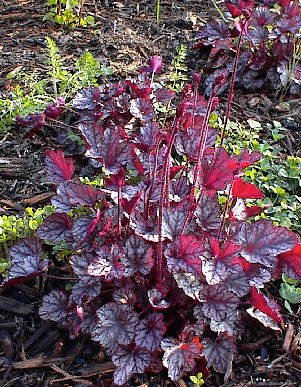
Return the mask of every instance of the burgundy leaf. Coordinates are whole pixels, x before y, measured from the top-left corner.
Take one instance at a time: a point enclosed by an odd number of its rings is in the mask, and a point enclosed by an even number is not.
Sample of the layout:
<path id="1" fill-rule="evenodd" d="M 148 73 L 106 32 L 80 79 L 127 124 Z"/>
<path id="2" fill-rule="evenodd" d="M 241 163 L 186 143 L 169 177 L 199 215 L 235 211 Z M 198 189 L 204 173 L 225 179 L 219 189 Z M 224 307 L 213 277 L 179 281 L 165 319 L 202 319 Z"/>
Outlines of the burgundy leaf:
<path id="1" fill-rule="evenodd" d="M 238 170 L 240 171 L 245 168 L 253 164 L 262 158 L 262 154 L 258 152 L 249 150 L 250 149 L 242 149 L 239 154 L 240 155 L 234 155 L 232 158 L 238 166 Z"/>
<path id="2" fill-rule="evenodd" d="M 72 104 L 74 108 L 82 110 L 87 109 L 89 110 L 93 110 L 96 106 L 99 100 L 100 94 L 100 90 L 94 86 L 89 86 L 78 91 L 72 101 Z"/>
<path id="3" fill-rule="evenodd" d="M 264 195 L 254 184 L 245 182 L 239 178 L 234 181 L 232 192 L 234 198 L 264 198 Z"/>
<path id="4" fill-rule="evenodd" d="M 59 182 L 60 183 L 70 179 L 74 171 L 74 167 L 73 160 L 69 158 L 65 159 L 64 155 L 63 155 L 62 151 L 58 150 L 55 152 L 51 150 L 45 153 L 46 157 L 45 158 L 45 168 L 48 176 L 48 180 L 55 182 Z"/>
<path id="5" fill-rule="evenodd" d="M 137 235 L 148 241 L 158 242 L 158 233 L 157 218 L 154 216 L 149 216 L 147 220 L 145 217 L 137 211 L 134 211 L 131 218 L 130 223 L 131 228 L 134 230 Z"/>
<path id="6" fill-rule="evenodd" d="M 96 250 L 96 256 L 90 263 L 87 269 L 88 274 L 92 276 L 103 276 L 106 280 L 119 279 L 123 277 L 124 267 L 123 263 L 121 263 L 121 259 L 124 258 L 124 251 L 117 245 L 112 245 L 110 249 L 108 246 L 102 246 Z"/>
<path id="7" fill-rule="evenodd" d="M 26 131 L 24 135 L 25 138 L 30 136 L 40 129 L 46 124 L 45 120 L 45 116 L 43 113 L 42 115 L 38 113 L 39 114 L 27 115 L 24 120 L 19 114 L 16 118 L 17 122 L 20 126 L 24 126 L 26 127 Z"/>
<path id="8" fill-rule="evenodd" d="M 210 237 L 205 243 L 205 250 L 201 257 L 202 261 L 202 271 L 206 278 L 207 284 L 212 285 L 217 284 L 226 279 L 229 274 L 238 272 L 242 270 L 241 260 L 237 256 L 241 248 L 235 245 L 229 241 L 224 244 L 220 250 L 218 240 Z"/>
<path id="9" fill-rule="evenodd" d="M 129 143 L 121 139 L 120 135 L 116 129 L 112 127 L 107 128 L 104 132 L 96 125 L 86 124 L 80 125 L 80 129 L 84 136 L 90 148 L 86 152 L 86 157 L 98 159 L 102 159 L 105 167 L 105 174 L 116 174 L 119 170 L 121 165 L 125 164 L 132 159 L 132 149 Z"/>
<path id="10" fill-rule="evenodd" d="M 189 343 L 182 343 L 177 340 L 173 338 L 166 338 L 161 341 L 161 348 L 163 349 L 164 353 L 162 361 L 164 367 L 168 368 L 168 375 L 171 379 L 171 380 L 175 381 L 181 378 L 185 372 L 189 372 L 194 368 L 195 364 L 195 359 L 200 353 L 200 348 L 195 342 Z"/>
<path id="11" fill-rule="evenodd" d="M 173 99 L 175 98 L 176 94 L 176 93 L 168 88 L 164 87 L 163 87 L 155 90 L 154 93 L 155 96 L 157 101 L 160 102 L 161 102 L 166 105 L 167 104 Z"/>
<path id="12" fill-rule="evenodd" d="M 67 215 L 63 213 L 55 213 L 50 215 L 41 226 L 39 226 L 36 233 L 39 238 L 55 243 L 59 242 L 66 239 L 69 236 L 71 228 L 71 218 Z"/>
<path id="13" fill-rule="evenodd" d="M 159 348 L 163 335 L 166 330 L 163 320 L 163 314 L 155 312 L 150 314 L 140 322 L 136 328 L 135 338 L 135 342 L 138 347 L 146 348 L 149 352 L 155 352 Z"/>
<path id="14" fill-rule="evenodd" d="M 96 297 L 100 294 L 101 288 L 102 286 L 99 278 L 95 279 L 96 278 L 92 278 L 88 279 L 84 278 L 78 281 L 72 288 L 71 294 L 70 297 L 70 303 L 74 303 L 78 306 L 79 306 L 90 301 Z"/>
<path id="15" fill-rule="evenodd" d="M 162 67 L 163 61 L 162 57 L 160 56 L 154 55 L 153 57 L 149 58 L 148 62 L 148 66 L 145 66 L 140 69 L 140 72 L 159 73 L 160 73 Z"/>
<path id="16" fill-rule="evenodd" d="M 67 315 L 67 309 L 68 299 L 66 295 L 63 291 L 57 290 L 52 290 L 51 292 L 43 297 L 42 304 L 39 310 L 39 314 L 42 319 L 54 321 L 62 323 L 65 319 Z"/>
<path id="17" fill-rule="evenodd" d="M 153 250 L 151 246 L 142 239 L 134 235 L 132 235 L 127 239 L 125 257 L 122 257 L 121 260 L 125 267 L 124 275 L 128 277 L 135 273 L 139 272 L 144 275 L 149 273 L 153 265 Z"/>
<path id="18" fill-rule="evenodd" d="M 247 276 L 250 286 L 254 286 L 257 288 L 261 288 L 265 286 L 263 285 L 271 280 L 271 274 L 268 269 L 264 267 L 260 264 L 252 264 L 244 260 L 243 264 L 243 268 L 244 272 Z"/>
<path id="19" fill-rule="evenodd" d="M 141 127 L 140 131 L 141 135 L 139 140 L 141 143 L 151 147 L 155 147 L 157 141 L 160 134 L 160 127 L 157 121 L 150 121 L 145 124 L 145 125 Z"/>
<path id="20" fill-rule="evenodd" d="M 10 248 L 9 252 L 12 258 L 11 267 L 7 276 L 3 279 L 2 285 L 9 286 L 25 281 L 35 276 L 41 275 L 43 271 L 47 269 L 49 263 L 49 259 L 41 259 L 42 250 L 39 241 L 36 239 L 31 237 L 22 240 L 14 246 Z"/>
<path id="21" fill-rule="evenodd" d="M 132 306 L 134 306 L 134 305 L 136 302 L 137 301 L 135 292 L 132 286 L 123 284 L 121 289 L 116 290 L 113 294 L 113 298 L 116 303 L 125 304 Z"/>
<path id="22" fill-rule="evenodd" d="M 287 276 L 294 279 L 299 280 L 301 279 L 301 245 L 299 242 L 293 249 L 285 253 L 283 253 L 278 256 L 278 265 Z"/>
<path id="23" fill-rule="evenodd" d="M 114 354 L 113 353 L 112 360 L 117 367 L 114 373 L 114 384 L 121 386 L 128 382 L 133 374 L 141 374 L 145 372 L 145 369 L 151 365 L 151 358 L 150 354 L 147 349 L 137 347 L 129 346 L 131 347 L 120 346 Z"/>
<path id="24" fill-rule="evenodd" d="M 296 235 L 283 227 L 275 227 L 272 221 L 265 220 L 261 220 L 251 224 L 244 222 L 234 222 L 231 228 L 231 238 L 232 242 L 242 247 L 240 254 L 243 257 L 250 263 L 260 263 L 268 267 L 276 267 L 277 263 L 277 255 L 292 250 L 295 246 L 297 242 Z"/>
<path id="25" fill-rule="evenodd" d="M 60 184 L 57 190 L 57 195 L 52 197 L 52 204 L 55 205 L 58 212 L 69 212 L 73 208 L 80 206 L 86 206 L 93 207 L 98 200 L 104 196 L 100 191 L 94 190 L 91 186 L 83 184 L 78 184 L 67 182 Z"/>
<path id="26" fill-rule="evenodd" d="M 220 212 L 220 208 L 216 194 L 212 193 L 204 192 L 197 206 L 195 211 L 196 221 L 199 226 L 200 226 L 202 231 L 207 234 L 211 235 L 215 235 L 219 229 L 221 222 Z"/>
<path id="27" fill-rule="evenodd" d="M 218 22 L 213 20 L 209 20 L 201 30 L 197 33 L 196 37 L 202 40 L 206 45 L 210 45 L 216 41 L 217 40 L 227 40 L 230 36 L 230 32 L 228 24 L 227 25 L 224 21 Z"/>
<path id="28" fill-rule="evenodd" d="M 281 315 L 280 314 L 280 306 L 273 300 L 269 298 L 263 294 L 258 292 L 255 287 L 251 287 L 251 297 L 250 302 L 254 307 L 258 309 L 262 312 L 266 314 L 270 317 L 276 322 L 279 323 L 283 323 L 283 320 Z"/>
<path id="29" fill-rule="evenodd" d="M 152 103 L 149 98 L 138 98 L 136 99 L 132 99 L 130 102 L 130 111 L 133 116 L 141 120 L 146 122 L 151 121 L 155 118 L 155 114 L 154 109 Z"/>
<path id="30" fill-rule="evenodd" d="M 169 244 L 167 249 L 164 252 L 165 257 L 167 258 L 167 262 L 168 270 L 173 274 L 178 271 L 194 272 L 197 274 L 202 275 L 202 267 L 201 256 L 204 251 L 204 241 L 192 235 L 181 235 L 176 238 L 174 242 Z"/>
<path id="31" fill-rule="evenodd" d="M 237 353 L 237 349 L 234 338 L 226 333 L 221 333 L 214 342 L 209 339 L 202 340 L 203 349 L 202 353 L 205 357 L 208 363 L 208 367 L 213 367 L 217 372 L 226 373 Z"/>
<path id="32" fill-rule="evenodd" d="M 97 314 L 99 321 L 92 331 L 92 339 L 98 342 L 106 348 L 109 353 L 115 353 L 118 346 L 130 344 L 134 338 L 136 328 L 139 322 L 139 319 L 135 311 L 128 305 L 117 304 L 112 302 L 103 306 L 97 310 Z"/>
<path id="33" fill-rule="evenodd" d="M 215 152 L 214 157 L 212 161 L 209 165 L 204 165 L 203 170 L 203 181 L 202 185 L 207 189 L 216 191 L 225 189 L 227 183 L 231 180 L 232 176 L 232 172 L 230 168 L 229 158 L 226 152 L 223 148 L 217 148 Z"/>
<path id="34" fill-rule="evenodd" d="M 155 288 L 148 290 L 148 297 L 149 301 L 153 308 L 158 309 L 167 309 L 170 305 L 170 303 L 165 300 L 164 297 L 166 296 L 165 292 L 159 289 Z"/>
<path id="35" fill-rule="evenodd" d="M 52 119 L 55 119 L 66 109 L 65 100 L 63 97 L 58 97 L 56 102 L 47 106 L 44 112 L 45 116 Z"/>
<path id="36" fill-rule="evenodd" d="M 203 293 L 199 295 L 201 296 L 200 301 L 204 302 L 203 309 L 205 316 L 216 321 L 220 321 L 224 320 L 227 314 L 234 312 L 237 307 L 239 303 L 239 299 L 237 295 L 230 291 L 225 290 L 223 286 L 218 284 L 219 285 L 208 286 L 204 287 Z"/>

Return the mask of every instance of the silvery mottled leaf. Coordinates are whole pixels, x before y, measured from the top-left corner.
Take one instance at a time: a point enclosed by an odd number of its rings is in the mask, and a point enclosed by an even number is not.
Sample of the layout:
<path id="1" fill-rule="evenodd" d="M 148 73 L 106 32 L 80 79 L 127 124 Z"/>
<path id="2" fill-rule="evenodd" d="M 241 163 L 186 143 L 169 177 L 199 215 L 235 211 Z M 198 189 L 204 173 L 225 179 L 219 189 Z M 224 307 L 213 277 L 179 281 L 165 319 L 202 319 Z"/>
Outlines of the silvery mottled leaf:
<path id="1" fill-rule="evenodd" d="M 72 101 L 72 106 L 77 109 L 83 110 L 85 109 L 92 110 L 95 108 L 100 96 L 100 91 L 97 87 L 93 86 L 89 86 L 78 91 Z"/>
<path id="2" fill-rule="evenodd" d="M 106 280 L 119 279 L 123 276 L 124 270 L 124 266 L 121 260 L 125 256 L 123 249 L 116 245 L 112 245 L 110 249 L 108 246 L 102 246 L 96 250 L 96 255 L 93 259 L 89 264 L 87 271 L 89 275 L 94 276 L 103 276 Z"/>
<path id="3" fill-rule="evenodd" d="M 41 318 L 45 320 L 49 320 L 59 322 L 63 322 L 67 315 L 67 309 L 68 299 L 66 294 L 62 291 L 56 290 L 52 290 L 51 292 L 43 297 L 42 304 L 39 310 L 39 314 Z"/>
<path id="4" fill-rule="evenodd" d="M 106 348 L 109 353 L 114 353 L 119 345 L 126 345 L 131 343 L 134 338 L 136 328 L 139 322 L 138 314 L 128 305 L 118 304 L 111 302 L 98 309 L 97 314 L 99 321 L 93 330 L 91 336 L 93 340 L 98 342 Z"/>
<path id="5" fill-rule="evenodd" d="M 126 243 L 125 252 L 125 256 L 121 258 L 121 262 L 124 264 L 125 268 L 124 276 L 129 277 L 135 273 L 139 272 L 144 275 L 149 273 L 154 263 L 153 258 L 153 250 L 150 244 L 149 244 L 142 239 L 134 235 L 132 235 L 127 239 Z"/>
<path id="6" fill-rule="evenodd" d="M 232 362 L 234 358 L 237 354 L 237 349 L 234 337 L 230 336 L 226 333 L 221 333 L 214 342 L 209 339 L 206 339 L 202 341 L 203 348 L 202 353 L 205 357 L 208 363 L 208 367 L 212 367 L 218 372 L 225 373 Z"/>
<path id="7" fill-rule="evenodd" d="M 173 271 L 173 276 L 176 281 L 179 288 L 183 289 L 186 295 L 196 300 L 199 299 L 199 295 L 201 291 L 202 293 L 203 288 L 203 284 L 200 280 L 200 276 L 197 274 L 193 272 L 183 271 L 175 271 L 174 273 Z"/>
<path id="8" fill-rule="evenodd" d="M 9 286 L 19 283 L 23 282 L 35 276 L 37 276 L 47 269 L 49 263 L 49 259 L 41 259 L 42 250 L 39 241 L 33 237 L 29 237 L 20 241 L 20 242 L 10 248 L 9 252 L 12 258 L 11 267 L 8 274 L 2 282 L 2 285 Z"/>
<path id="9" fill-rule="evenodd" d="M 175 381 L 181 378 L 185 372 L 189 372 L 194 368 L 195 364 L 195 359 L 200 353 L 200 349 L 198 345 L 194 342 L 190 343 L 182 343 L 175 339 L 171 338 L 166 338 L 161 341 L 161 347 L 165 353 L 164 353 L 162 361 L 164 367 L 168 368 L 168 375 L 171 379 L 171 380 Z"/>
<path id="10" fill-rule="evenodd" d="M 150 352 L 147 349 L 135 347 L 129 346 L 131 347 L 120 346 L 117 350 L 112 356 L 112 361 L 117 367 L 114 373 L 114 384 L 121 386 L 128 382 L 133 374 L 139 374 L 144 373 L 146 368 L 150 366 L 151 362 Z"/>
<path id="11" fill-rule="evenodd" d="M 135 342 L 138 347 L 146 348 L 149 352 L 155 352 L 159 348 L 162 337 L 166 330 L 165 325 L 163 321 L 163 314 L 155 312 L 148 315 L 144 319 L 140 321 L 136 328 L 135 338 Z"/>
<path id="12" fill-rule="evenodd" d="M 238 336 L 243 333 L 243 327 L 241 324 L 241 316 L 239 311 L 236 311 L 232 313 L 227 315 L 224 320 L 220 321 L 216 321 L 212 319 L 210 321 L 210 329 L 215 332 L 227 332 L 229 335 Z"/>
<path id="13" fill-rule="evenodd" d="M 54 213 L 47 218 L 42 225 L 39 226 L 36 232 L 39 238 L 55 243 L 59 242 L 66 239 L 66 236 L 70 234 L 71 224 L 71 218 L 67 215 L 63 213 Z"/>
<path id="14" fill-rule="evenodd" d="M 221 222 L 220 211 L 220 207 L 217 198 L 216 194 L 210 194 L 204 191 L 197 207 L 195 211 L 196 221 L 199 226 L 200 226 L 202 231 L 207 234 L 211 235 L 215 235 L 219 229 Z"/>
<path id="15" fill-rule="evenodd" d="M 188 207 L 188 202 L 186 205 L 182 206 L 179 208 L 169 209 L 171 208 L 163 208 L 163 217 L 162 232 L 162 236 L 171 240 L 173 240 L 178 236 L 180 235 L 186 219 L 187 215 Z"/>
<path id="16" fill-rule="evenodd" d="M 100 293 L 102 285 L 99 278 L 88 278 L 90 279 L 85 278 L 84 279 L 80 279 L 75 285 L 73 285 L 70 297 L 70 302 L 71 304 L 75 303 L 78 306 L 88 302 L 97 297 Z"/>
<path id="17" fill-rule="evenodd" d="M 63 182 L 70 179 L 74 171 L 74 164 L 72 159 L 70 158 L 65 159 L 65 158 L 61 150 L 54 151 L 50 150 L 45 152 L 45 167 L 47 175 L 48 180 L 55 182 Z"/>
<path id="18" fill-rule="evenodd" d="M 137 99 L 132 99 L 130 102 L 130 111 L 133 116 L 143 121 L 150 121 L 154 119 L 155 118 L 155 114 L 154 110 L 153 105 L 149 98 L 135 98 Z"/>
<path id="19" fill-rule="evenodd" d="M 216 321 L 221 321 L 229 314 L 235 311 L 239 304 L 239 299 L 237 295 L 230 291 L 225 291 L 225 290 L 221 283 L 217 285 L 209 286 L 204 287 L 203 294 L 202 292 L 200 301 L 204 303 L 203 307 L 203 311 L 205 316 Z"/>
<path id="20" fill-rule="evenodd" d="M 245 311 L 249 314 L 249 315 L 257 320 L 261 323 L 266 327 L 272 329 L 276 331 L 282 331 L 278 324 L 269 316 L 268 315 L 253 307 L 250 308 Z"/>
<path id="21" fill-rule="evenodd" d="M 260 263 L 265 266 L 273 268 L 276 268 L 277 262 L 277 255 L 291 250 L 295 247 L 297 240 L 295 234 L 283 227 L 275 227 L 272 221 L 265 220 L 261 220 L 250 224 L 246 222 L 238 221 L 232 224 L 230 230 L 230 235 L 232 242 L 242 247 L 240 254 L 241 256 L 251 263 Z"/>

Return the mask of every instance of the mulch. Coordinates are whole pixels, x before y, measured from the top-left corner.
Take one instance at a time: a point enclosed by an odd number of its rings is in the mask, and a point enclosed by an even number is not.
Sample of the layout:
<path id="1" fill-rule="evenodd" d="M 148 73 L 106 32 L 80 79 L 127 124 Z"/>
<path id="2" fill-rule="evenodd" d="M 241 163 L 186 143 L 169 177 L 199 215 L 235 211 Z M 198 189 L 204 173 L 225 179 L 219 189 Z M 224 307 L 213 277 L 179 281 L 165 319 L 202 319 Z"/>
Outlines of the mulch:
<path id="1" fill-rule="evenodd" d="M 95 23 L 93 27 L 62 30 L 48 21 L 41 21 L 46 12 L 45 1 L 12 0 L 0 2 L 0 97 L 5 95 L 14 86 L 5 75 L 21 66 L 25 72 L 37 70 L 42 74 L 46 74 L 48 67 L 46 63 L 47 55 L 45 36 L 51 37 L 56 43 L 68 69 L 72 69 L 75 62 L 85 50 L 90 51 L 97 60 L 113 68 L 115 79 L 137 74 L 139 67 L 155 54 L 164 56 L 164 72 L 168 71 L 176 46 L 181 43 L 187 44 L 190 50 L 193 45 L 195 33 L 209 17 L 216 14 L 211 2 L 194 0 L 161 1 L 161 24 L 159 32 L 156 27 L 155 0 L 85 1 L 85 11 L 95 16 Z M 87 337 L 81 337 L 71 340 L 65 328 L 49 322 L 41 321 L 37 312 L 42 295 L 56 285 L 52 279 L 39 278 L 7 289 L 0 288 L 0 387 L 47 386 L 112 386 L 113 365 L 100 348 Z M 249 322 L 249 328 L 239 343 L 239 355 L 234 362 L 231 378 L 225 384 L 222 376 L 213 372 L 205 385 L 210 386 L 240 387 L 249 386 L 274 386 L 291 387 L 301 385 L 300 308 L 294 316 L 284 312 L 285 330 L 274 332 L 253 321 Z M 6 133 L 0 133 L 0 214 L 13 214 L 24 215 L 26 207 L 38 207 L 49 203 L 53 194 L 52 187 L 46 180 L 42 166 L 45 150 L 53 147 L 52 134 L 48 132 L 25 140 L 19 127 L 14 127 Z M 289 117 L 295 117 L 296 128 L 287 130 L 282 145 L 288 155 L 300 155 L 300 127 L 301 123 L 300 100 L 292 100 L 284 107 L 276 101 L 259 94 L 246 94 L 238 92 L 233 103 L 232 118 L 245 122 L 249 117 L 263 123 L 271 123 L 275 120 L 284 121 Z M 165 371 L 157 375 L 145 374 L 134 377 L 129 386 L 151 387 L 156 386 L 175 386 L 184 387 L 189 385 L 189 379 L 181 380 L 175 384 L 168 380 L 167 375 Z M 189 50 L 188 65 L 190 74 L 205 65 L 204 58 L 196 52 Z M 222 103 L 227 100 L 222 96 Z"/>

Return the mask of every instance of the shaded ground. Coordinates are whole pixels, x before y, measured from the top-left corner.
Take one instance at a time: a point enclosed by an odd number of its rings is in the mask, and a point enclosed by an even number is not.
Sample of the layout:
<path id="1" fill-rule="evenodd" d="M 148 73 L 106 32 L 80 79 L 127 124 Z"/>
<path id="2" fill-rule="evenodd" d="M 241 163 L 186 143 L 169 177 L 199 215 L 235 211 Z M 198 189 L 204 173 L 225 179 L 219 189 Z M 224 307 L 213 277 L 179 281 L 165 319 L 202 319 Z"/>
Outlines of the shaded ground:
<path id="1" fill-rule="evenodd" d="M 44 1 L 13 0 L 0 3 L 0 92 L 4 93 L 12 86 L 5 78 L 6 74 L 21 65 L 25 71 L 36 69 L 47 71 L 45 35 L 55 40 L 62 56 L 70 68 L 85 50 L 89 50 L 101 63 L 110 65 L 114 70 L 115 77 L 132 75 L 154 54 L 163 55 L 167 70 L 176 44 L 185 43 L 191 48 L 195 33 L 210 15 L 216 15 L 210 1 L 161 1 L 161 30 L 157 32 L 155 14 L 155 1 L 138 1 L 131 0 L 109 1 L 109 8 L 106 1 L 86 1 L 85 10 L 94 14 L 96 23 L 93 27 L 62 31 L 49 22 L 41 22 L 46 11 Z M 36 312 L 42 294 L 55 286 L 55 281 L 38 279 L 23 285 L 0 290 L 0 386 L 111 386 L 113 366 L 96 344 L 84 336 L 71 342 L 68 332 L 52 323 L 42 322 Z M 233 372 L 229 381 L 224 385 L 222 375 L 212 374 L 205 386 L 297 386 L 301 384 L 300 335 L 300 311 L 293 315 L 285 315 L 286 328 L 284 332 L 274 332 L 263 327 L 254 321 L 249 321 L 249 329 L 239 344 L 239 355 L 233 365 Z M 0 134 L 0 158 L 10 158 L 9 168 L 1 168 L 0 185 L 0 212 L 22 214 L 27 206 L 40 206 L 49 202 L 52 192 L 52 186 L 45 181 L 42 169 L 44 150 L 52 147 L 51 133 L 24 140 L 19 128 L 14 128 L 5 135 Z M 298 109 L 301 100 L 290 102 L 290 110 L 280 112 L 275 101 L 269 101 L 260 95 L 246 95 L 238 92 L 232 111 L 233 118 L 244 120 L 251 118 L 263 122 L 270 122 L 274 119 L 281 120 L 293 115 L 300 120 Z M 157 376 L 143 375 L 133 379 L 131 386 L 162 386 L 175 385 L 168 381 L 165 372 Z M 288 154 L 298 154 L 300 141 L 298 132 L 288 131 L 282 143 Z M 190 54 L 188 65 L 191 72 L 205 65 L 196 54 Z M 176 384 L 183 387 L 189 383 L 187 379 Z"/>

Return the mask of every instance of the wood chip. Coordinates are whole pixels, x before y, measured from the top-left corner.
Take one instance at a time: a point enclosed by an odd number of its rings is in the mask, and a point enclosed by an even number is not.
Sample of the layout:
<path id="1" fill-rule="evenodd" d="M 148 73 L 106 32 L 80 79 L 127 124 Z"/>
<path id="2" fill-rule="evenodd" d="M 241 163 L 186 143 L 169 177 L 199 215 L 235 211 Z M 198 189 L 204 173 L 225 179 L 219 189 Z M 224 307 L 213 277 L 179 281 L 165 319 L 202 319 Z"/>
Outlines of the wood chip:
<path id="1" fill-rule="evenodd" d="M 24 199 L 22 200 L 22 204 L 25 206 L 32 206 L 38 204 L 42 204 L 49 201 L 50 198 L 56 194 L 53 192 L 44 192 L 46 193 L 42 193 L 30 198 Z"/>
<path id="2" fill-rule="evenodd" d="M 28 315 L 33 314 L 35 309 L 33 305 L 23 303 L 0 295 L 0 310 L 5 310 L 5 311 L 14 313 L 22 315 Z"/>

